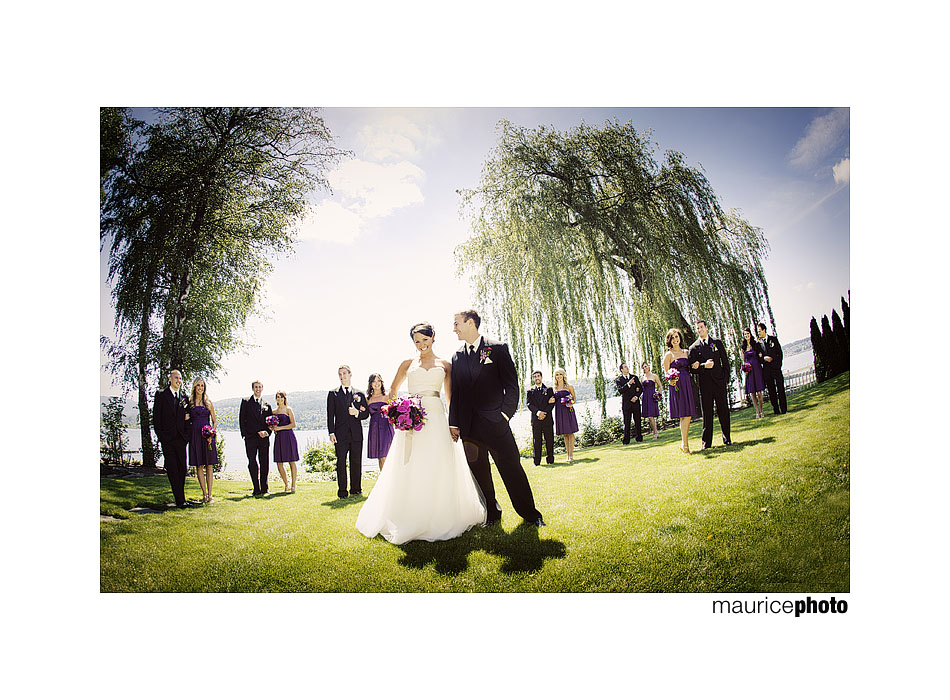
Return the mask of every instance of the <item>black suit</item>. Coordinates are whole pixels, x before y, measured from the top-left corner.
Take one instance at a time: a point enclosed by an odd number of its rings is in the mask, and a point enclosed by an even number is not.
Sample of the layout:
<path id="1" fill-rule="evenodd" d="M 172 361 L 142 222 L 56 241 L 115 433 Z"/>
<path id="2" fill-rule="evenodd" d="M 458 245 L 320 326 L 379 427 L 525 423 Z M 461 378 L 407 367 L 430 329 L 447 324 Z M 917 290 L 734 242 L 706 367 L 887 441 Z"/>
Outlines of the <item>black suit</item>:
<path id="1" fill-rule="evenodd" d="M 170 387 L 156 393 L 153 405 L 153 425 L 162 447 L 165 468 L 171 487 L 176 505 L 181 506 L 185 504 L 184 486 L 187 468 L 186 463 L 186 448 L 189 437 L 188 427 L 185 419 L 187 400 L 182 389 L 181 398 L 176 398 Z"/>
<path id="2" fill-rule="evenodd" d="M 521 465 L 519 451 L 508 422 L 517 409 L 519 402 L 518 382 L 515 367 L 506 344 L 483 337 L 473 353 L 469 354 L 465 344 L 453 356 L 451 374 L 451 396 L 449 410 L 449 425 L 459 430 L 469 465 L 486 501 L 488 522 L 500 520 L 501 512 L 496 501 L 489 460 L 490 453 L 517 513 L 532 524 L 543 517 L 536 508 L 528 479 Z"/>
<path id="3" fill-rule="evenodd" d="M 621 374 L 615 381 L 616 388 L 621 397 L 621 404 L 624 428 L 622 444 L 629 444 L 631 423 L 633 420 L 634 434 L 637 442 L 642 442 L 641 415 L 641 406 L 643 390 L 641 382 L 636 375 L 630 375 L 626 378 Z M 633 384 L 629 383 L 632 378 Z M 636 401 L 631 400 L 636 397 Z"/>
<path id="4" fill-rule="evenodd" d="M 782 365 L 783 355 L 782 348 L 775 336 L 767 336 L 765 340 L 759 339 L 759 344 L 761 351 L 759 355 L 766 387 L 775 414 L 787 413 L 787 403 Z M 767 362 L 763 359 L 766 355 L 772 358 L 772 362 Z"/>
<path id="5" fill-rule="evenodd" d="M 336 436 L 335 449 L 337 460 L 338 497 L 343 498 L 347 497 L 347 476 L 346 461 L 349 456 L 350 494 L 361 494 L 361 465 L 363 434 L 361 421 L 366 419 L 369 414 L 368 404 L 364 394 L 351 388 L 347 391 L 342 387 L 328 393 L 327 400 L 327 432 Z M 348 409 L 352 406 L 358 410 L 358 416 L 350 415 Z"/>
<path id="6" fill-rule="evenodd" d="M 702 339 L 698 339 L 689 347 L 689 358 L 690 366 L 695 362 L 700 362 L 700 368 L 690 371 L 697 375 L 701 398 L 703 421 L 702 443 L 704 448 L 711 447 L 713 430 L 713 403 L 716 403 L 716 410 L 723 436 L 724 444 L 731 444 L 730 429 L 730 417 L 727 393 L 727 382 L 730 376 L 730 366 L 727 354 L 722 341 L 707 336 L 708 343 L 704 344 Z M 711 359 L 716 363 L 711 369 L 707 369 L 701 364 Z"/>
<path id="7" fill-rule="evenodd" d="M 548 402 L 553 398 L 553 389 L 542 384 L 540 387 L 534 386 L 526 392 L 526 404 L 531 415 L 531 421 L 533 436 L 534 465 L 539 466 L 541 461 L 542 439 L 546 449 L 546 460 L 548 464 L 554 464 L 554 423 L 553 418 L 554 404 Z M 539 419 L 536 414 L 540 411 L 546 413 L 545 419 Z"/>
<path id="8" fill-rule="evenodd" d="M 254 495 L 268 493 L 269 455 L 269 445 L 270 431 L 265 419 L 273 414 L 270 405 L 262 400 L 260 405 L 252 395 L 249 399 L 242 399 L 239 416 L 240 432 L 245 441 L 246 453 L 248 460 L 248 466 L 253 486 Z M 267 433 L 266 437 L 260 437 L 259 430 Z"/>

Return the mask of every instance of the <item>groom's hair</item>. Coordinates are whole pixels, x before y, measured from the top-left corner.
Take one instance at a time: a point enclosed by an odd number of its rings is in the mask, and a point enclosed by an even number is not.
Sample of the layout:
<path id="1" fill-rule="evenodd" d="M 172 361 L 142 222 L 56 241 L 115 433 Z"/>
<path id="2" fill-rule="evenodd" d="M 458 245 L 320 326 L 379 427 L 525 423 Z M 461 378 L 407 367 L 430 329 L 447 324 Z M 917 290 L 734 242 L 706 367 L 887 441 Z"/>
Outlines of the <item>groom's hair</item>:
<path id="1" fill-rule="evenodd" d="M 434 338 L 435 334 L 434 330 L 431 324 L 423 322 L 422 323 L 418 323 L 413 326 L 410 331 L 410 338 L 412 339 L 415 333 L 419 333 L 428 337 Z"/>
<path id="2" fill-rule="evenodd" d="M 338 368 L 338 374 L 340 370 L 345 369 L 352 374 L 351 369 L 348 365 L 343 364 L 345 365 L 340 365 Z"/>
<path id="3" fill-rule="evenodd" d="M 480 325 L 481 319 L 479 315 L 476 311 L 472 309 L 465 310 L 459 311 L 457 315 L 461 315 L 466 323 L 469 319 L 473 321 L 477 330 Z"/>
<path id="4" fill-rule="evenodd" d="M 767 331 L 766 323 L 762 322 L 757 322 L 756 327 L 764 331 Z"/>
<path id="5" fill-rule="evenodd" d="M 708 329 L 708 324 L 705 320 L 701 319 L 699 319 L 696 321 L 696 325 L 700 324 L 700 323 L 707 327 Z"/>

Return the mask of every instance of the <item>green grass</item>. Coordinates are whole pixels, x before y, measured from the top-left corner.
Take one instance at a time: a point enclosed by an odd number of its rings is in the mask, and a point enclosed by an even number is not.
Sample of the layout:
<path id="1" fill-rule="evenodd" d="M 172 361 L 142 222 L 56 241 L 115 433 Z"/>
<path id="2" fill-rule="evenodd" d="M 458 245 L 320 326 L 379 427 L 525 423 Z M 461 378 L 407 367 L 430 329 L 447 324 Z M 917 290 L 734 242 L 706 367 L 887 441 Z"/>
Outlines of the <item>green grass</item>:
<path id="1" fill-rule="evenodd" d="M 679 430 L 664 430 L 659 440 L 624 446 L 617 444 L 575 451 L 575 463 L 538 467 L 524 460 L 538 506 L 549 526 L 540 530 L 522 523 L 511 507 L 497 473 L 495 480 L 504 513 L 502 528 L 476 529 L 448 542 L 413 542 L 398 546 L 364 537 L 353 527 L 363 498 L 336 500 L 334 483 L 301 484 L 295 495 L 251 499 L 249 482 L 221 481 L 215 483 L 216 503 L 201 508 L 144 515 L 127 513 L 132 506 L 165 504 L 171 496 L 166 478 L 101 479 L 101 512 L 125 519 L 100 523 L 100 585 L 102 591 L 477 592 L 849 592 L 850 375 L 846 374 L 789 398 L 789 414 L 755 420 L 751 408 L 732 415 L 732 447 L 721 447 L 717 424 L 713 450 L 685 455 L 679 451 Z M 201 499 L 196 480 L 188 479 L 187 497 Z M 699 422 L 691 429 L 691 446 L 699 447 Z"/>

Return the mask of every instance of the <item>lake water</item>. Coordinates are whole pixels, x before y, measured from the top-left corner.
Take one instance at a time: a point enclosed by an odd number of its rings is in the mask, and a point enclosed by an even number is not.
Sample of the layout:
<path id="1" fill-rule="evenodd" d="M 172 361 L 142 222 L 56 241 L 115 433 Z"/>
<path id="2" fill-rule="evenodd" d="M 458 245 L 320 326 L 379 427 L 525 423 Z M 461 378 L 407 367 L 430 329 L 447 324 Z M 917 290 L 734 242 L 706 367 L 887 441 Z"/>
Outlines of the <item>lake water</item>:
<path id="1" fill-rule="evenodd" d="M 228 472 L 248 476 L 247 459 L 243 440 L 238 431 L 221 431 L 225 443 L 225 456 Z M 520 410 L 509 423 L 520 447 L 531 442 L 530 416 L 526 410 Z M 786 376 L 794 372 L 810 367 L 813 362 L 813 355 L 810 351 L 785 357 L 783 361 L 783 371 Z M 578 401 L 575 405 L 579 426 L 585 423 L 585 411 L 588 411 L 593 425 L 599 425 L 601 416 L 600 405 L 597 400 Z M 327 442 L 329 438 L 326 430 L 295 430 L 299 451 L 302 455 L 309 443 Z M 134 427 L 127 430 L 129 450 L 137 451 L 141 449 L 140 431 Z M 620 417 L 620 396 L 609 397 L 606 402 L 607 415 Z M 375 471 L 379 468 L 377 460 L 366 458 L 366 442 L 364 438 L 363 449 L 363 471 Z M 277 474 L 276 466 L 271 459 L 271 472 Z M 302 465 L 298 464 L 299 469 L 303 469 Z"/>

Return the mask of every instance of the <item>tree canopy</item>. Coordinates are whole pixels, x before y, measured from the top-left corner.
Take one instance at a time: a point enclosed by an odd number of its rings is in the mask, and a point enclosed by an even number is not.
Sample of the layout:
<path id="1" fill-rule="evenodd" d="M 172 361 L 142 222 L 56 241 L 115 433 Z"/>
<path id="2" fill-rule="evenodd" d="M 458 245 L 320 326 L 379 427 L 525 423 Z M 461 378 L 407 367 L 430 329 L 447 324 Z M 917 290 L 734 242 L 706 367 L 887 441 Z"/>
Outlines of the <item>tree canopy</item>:
<path id="1" fill-rule="evenodd" d="M 502 120 L 499 141 L 484 163 L 480 182 L 475 189 L 461 191 L 463 213 L 472 221 L 473 236 L 457 250 L 459 268 L 471 274 L 477 300 L 492 313 L 512 342 L 522 378 L 537 359 L 563 366 L 570 360 L 583 370 L 596 372 L 598 398 L 605 401 L 604 367 L 614 368 L 622 358 L 632 364 L 648 358 L 656 368 L 665 351 L 664 336 L 669 327 L 681 327 L 687 342 L 694 340 L 694 321 L 703 317 L 738 359 L 742 328 L 767 315 L 774 329 L 762 261 L 769 248 L 762 232 L 744 219 L 738 211 L 725 211 L 702 170 L 688 164 L 683 153 L 668 150 L 658 162 L 651 131 L 637 132 L 631 123 L 608 122 L 598 127 L 584 123 L 564 133 L 542 126 L 531 130 Z"/>
<path id="2" fill-rule="evenodd" d="M 102 339 L 113 371 L 125 384 L 137 385 L 144 447 L 148 442 L 147 385 L 173 368 L 181 370 L 184 377 L 213 377 L 220 370 L 224 357 L 244 345 L 243 327 L 258 303 L 262 285 L 272 267 L 271 256 L 291 251 L 295 225 L 305 211 L 307 193 L 327 184 L 323 172 L 340 153 L 317 110 L 292 108 L 176 108 L 159 110 L 154 124 L 132 119 L 128 110 L 119 110 L 120 126 L 116 126 L 116 110 L 101 111 L 103 199 L 100 232 L 101 245 L 109 247 L 109 272 L 116 315 L 117 342 Z M 126 147 L 105 147 L 118 141 Z"/>

